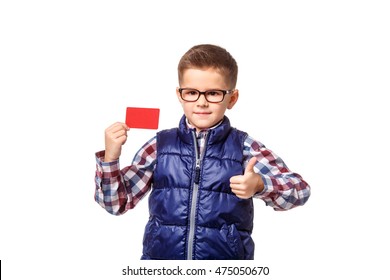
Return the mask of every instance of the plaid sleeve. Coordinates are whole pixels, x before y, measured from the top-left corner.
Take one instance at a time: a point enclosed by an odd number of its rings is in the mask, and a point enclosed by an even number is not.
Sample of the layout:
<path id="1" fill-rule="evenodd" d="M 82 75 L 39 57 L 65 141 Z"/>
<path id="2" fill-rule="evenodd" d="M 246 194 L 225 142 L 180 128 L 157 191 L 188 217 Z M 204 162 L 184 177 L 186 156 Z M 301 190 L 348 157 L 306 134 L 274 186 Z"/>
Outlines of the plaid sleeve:
<path id="1" fill-rule="evenodd" d="M 152 183 L 152 179 L 156 158 L 156 136 L 146 142 L 136 154 L 131 165 L 126 167 L 121 170 L 119 165 L 119 161 L 107 162 L 103 162 L 104 156 L 104 151 L 100 151 L 95 154 L 96 158 L 95 191 L 95 201 L 110 213 L 114 215 L 119 215 L 123 214 L 128 210 L 134 208 L 150 189 Z"/>
<path id="2" fill-rule="evenodd" d="M 261 175 L 264 185 L 263 191 L 254 195 L 255 198 L 259 198 L 265 201 L 266 205 L 273 207 L 276 210 L 288 210 L 306 203 L 310 195 L 310 187 L 302 178 L 299 174 L 291 172 L 281 158 L 267 148 L 261 143 L 248 136 L 245 141 L 244 146 L 244 158 L 245 166 L 252 157 L 257 157 L 257 162 L 254 168 L 255 172 Z"/>

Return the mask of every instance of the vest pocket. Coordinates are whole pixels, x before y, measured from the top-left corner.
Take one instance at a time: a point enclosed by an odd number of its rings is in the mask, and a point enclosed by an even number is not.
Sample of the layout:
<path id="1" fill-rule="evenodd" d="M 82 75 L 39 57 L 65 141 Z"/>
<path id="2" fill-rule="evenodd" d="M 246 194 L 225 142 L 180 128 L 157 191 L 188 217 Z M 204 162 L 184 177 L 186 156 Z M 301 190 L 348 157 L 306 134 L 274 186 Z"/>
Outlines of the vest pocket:
<path id="1" fill-rule="evenodd" d="M 234 253 L 234 254 L 237 258 L 235 259 L 244 259 L 244 248 L 239 232 L 234 224 L 230 224 L 232 225 L 228 225 L 228 237 L 227 235 L 228 244 L 231 249 Z"/>
<path id="2" fill-rule="evenodd" d="M 245 255 L 244 244 L 241 239 L 239 232 L 234 224 L 230 225 L 224 224 L 220 228 L 212 227 L 206 227 L 198 226 L 196 231 L 194 248 L 195 258 L 193 259 L 202 260 L 241 260 L 245 259 Z"/>
<path id="3" fill-rule="evenodd" d="M 155 219 L 150 219 L 147 223 L 145 227 L 145 229 L 143 241 L 143 254 L 149 256 L 149 259 L 151 256 L 151 249 L 153 245 L 153 241 L 156 235 L 157 230 L 157 226 L 154 220 Z"/>
<path id="4" fill-rule="evenodd" d="M 143 258 L 158 260 L 164 260 L 185 259 L 185 246 L 186 226 L 166 225 L 163 224 L 153 217 L 146 225 L 145 230 L 143 245 L 144 245 L 143 252 Z"/>

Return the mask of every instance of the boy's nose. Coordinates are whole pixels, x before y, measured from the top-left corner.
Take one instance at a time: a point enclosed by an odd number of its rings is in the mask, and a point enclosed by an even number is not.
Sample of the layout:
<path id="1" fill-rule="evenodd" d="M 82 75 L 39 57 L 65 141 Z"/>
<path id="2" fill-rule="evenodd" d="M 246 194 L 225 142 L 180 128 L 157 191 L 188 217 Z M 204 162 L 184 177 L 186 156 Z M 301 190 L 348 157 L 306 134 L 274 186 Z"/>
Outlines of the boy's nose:
<path id="1" fill-rule="evenodd" d="M 205 97 L 204 94 L 201 94 L 199 97 L 198 101 L 197 99 L 197 105 L 200 106 L 204 106 L 208 105 L 208 102 Z"/>

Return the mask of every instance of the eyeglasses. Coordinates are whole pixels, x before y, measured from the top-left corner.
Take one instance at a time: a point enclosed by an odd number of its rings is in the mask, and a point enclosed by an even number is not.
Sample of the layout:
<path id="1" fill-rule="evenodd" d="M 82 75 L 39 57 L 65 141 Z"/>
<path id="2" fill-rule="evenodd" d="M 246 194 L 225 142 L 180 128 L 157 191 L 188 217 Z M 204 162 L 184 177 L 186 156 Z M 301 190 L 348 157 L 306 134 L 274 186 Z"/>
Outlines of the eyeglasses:
<path id="1" fill-rule="evenodd" d="M 201 92 L 201 91 L 195 89 L 187 88 L 179 88 L 179 92 L 181 97 L 184 101 L 191 102 L 195 102 L 199 99 L 202 94 L 204 95 L 206 100 L 211 103 L 218 103 L 223 101 L 226 94 L 232 93 L 235 90 L 209 90 Z"/>

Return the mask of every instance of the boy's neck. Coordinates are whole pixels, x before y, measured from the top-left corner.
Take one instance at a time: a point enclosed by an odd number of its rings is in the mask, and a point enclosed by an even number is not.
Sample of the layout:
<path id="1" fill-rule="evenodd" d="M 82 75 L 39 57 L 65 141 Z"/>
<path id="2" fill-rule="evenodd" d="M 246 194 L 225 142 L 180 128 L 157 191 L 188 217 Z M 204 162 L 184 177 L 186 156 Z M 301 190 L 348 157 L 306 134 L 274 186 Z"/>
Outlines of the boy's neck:
<path id="1" fill-rule="evenodd" d="M 202 132 L 208 132 L 208 131 L 213 129 L 219 126 L 223 121 L 223 119 L 221 119 L 218 123 L 213 126 L 208 128 L 200 129 L 192 125 L 186 117 L 186 123 L 188 128 L 191 129 L 195 129 L 197 135 Z"/>

